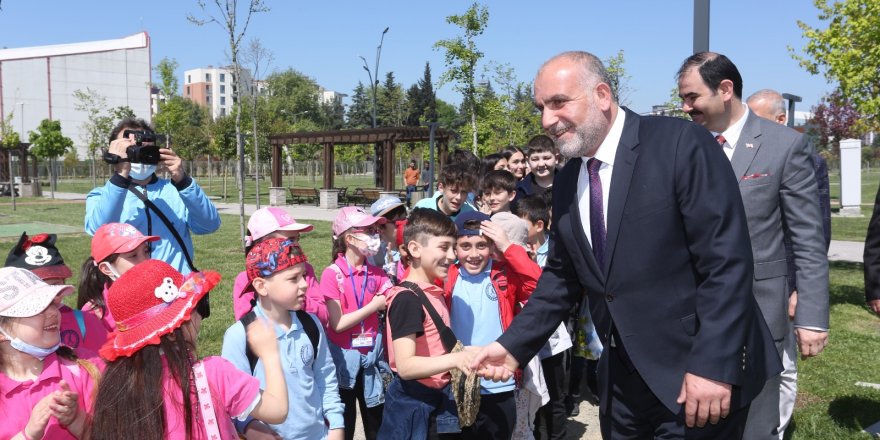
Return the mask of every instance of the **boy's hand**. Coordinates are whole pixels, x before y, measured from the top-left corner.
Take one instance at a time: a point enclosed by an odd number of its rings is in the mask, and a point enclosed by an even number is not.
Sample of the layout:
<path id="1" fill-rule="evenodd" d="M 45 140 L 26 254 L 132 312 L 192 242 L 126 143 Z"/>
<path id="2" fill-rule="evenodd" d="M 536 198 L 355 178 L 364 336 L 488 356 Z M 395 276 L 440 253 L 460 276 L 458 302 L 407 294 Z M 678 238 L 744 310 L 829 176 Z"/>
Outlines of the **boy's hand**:
<path id="1" fill-rule="evenodd" d="M 246 329 L 247 339 L 254 353 L 257 357 L 262 358 L 268 356 L 278 356 L 278 346 L 276 337 L 272 322 L 264 318 L 255 319 Z"/>
<path id="2" fill-rule="evenodd" d="M 498 225 L 490 221 L 483 221 L 481 224 L 481 230 L 484 236 L 492 241 L 501 255 L 507 250 L 511 243 L 504 229 Z"/>
<path id="3" fill-rule="evenodd" d="M 386 298 L 384 294 L 379 295 L 375 295 L 371 301 L 370 304 L 373 308 L 375 312 L 382 311 L 386 310 Z"/>
<path id="4" fill-rule="evenodd" d="M 466 346 L 463 350 L 456 353 L 456 364 L 457 368 L 467 375 L 472 374 L 471 364 L 479 351 L 480 351 L 481 347 L 475 346 Z"/>

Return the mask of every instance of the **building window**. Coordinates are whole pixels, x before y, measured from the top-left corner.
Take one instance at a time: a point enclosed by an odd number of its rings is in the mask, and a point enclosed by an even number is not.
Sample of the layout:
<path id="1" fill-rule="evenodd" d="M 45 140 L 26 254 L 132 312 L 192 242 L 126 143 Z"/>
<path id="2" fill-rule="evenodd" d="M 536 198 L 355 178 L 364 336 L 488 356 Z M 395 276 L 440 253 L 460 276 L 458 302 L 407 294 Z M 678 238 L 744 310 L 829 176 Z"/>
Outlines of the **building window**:
<path id="1" fill-rule="evenodd" d="M 220 114 L 221 116 L 225 116 L 226 114 L 226 110 L 225 108 L 221 108 L 220 110 Z"/>
<path id="2" fill-rule="evenodd" d="M 210 104 L 211 102 L 211 96 L 209 95 L 205 97 L 206 101 L 206 104 Z"/>
<path id="3" fill-rule="evenodd" d="M 189 96 L 190 94 L 190 86 L 186 86 L 186 95 Z"/>
<path id="4" fill-rule="evenodd" d="M 225 85 L 222 85 L 221 83 L 220 88 L 220 92 L 221 94 L 225 94 L 226 93 L 225 90 Z M 221 80 L 222 82 L 222 79 Z"/>
<path id="5" fill-rule="evenodd" d="M 206 82 L 211 82 L 211 75 L 210 73 L 206 73 L 205 78 L 206 76 Z"/>
<path id="6" fill-rule="evenodd" d="M 226 100 L 225 96 L 221 96 L 220 99 L 220 105 L 224 105 L 226 104 Z"/>
<path id="7" fill-rule="evenodd" d="M 225 73 L 220 73 L 219 77 L 220 79 L 218 80 L 222 83 L 223 82 L 225 82 Z"/>
<path id="8" fill-rule="evenodd" d="M 206 86 L 206 91 L 207 93 L 211 93 L 211 86 L 210 84 Z"/>
<path id="9" fill-rule="evenodd" d="M 191 79 L 191 75 L 187 75 L 187 83 L 191 83 L 192 82 Z"/>

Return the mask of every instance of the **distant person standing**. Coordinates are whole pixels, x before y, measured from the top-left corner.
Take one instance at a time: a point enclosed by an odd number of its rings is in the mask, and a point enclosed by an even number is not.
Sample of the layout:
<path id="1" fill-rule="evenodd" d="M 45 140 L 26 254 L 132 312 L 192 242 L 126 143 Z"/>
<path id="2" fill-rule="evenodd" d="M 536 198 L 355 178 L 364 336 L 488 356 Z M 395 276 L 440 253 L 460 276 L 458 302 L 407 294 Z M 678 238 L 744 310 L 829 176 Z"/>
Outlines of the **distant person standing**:
<path id="1" fill-rule="evenodd" d="M 406 190 L 406 204 L 409 208 L 411 201 L 411 194 L 416 190 L 420 179 L 421 173 L 415 160 L 411 160 L 409 166 L 404 173 L 404 183 Z"/>

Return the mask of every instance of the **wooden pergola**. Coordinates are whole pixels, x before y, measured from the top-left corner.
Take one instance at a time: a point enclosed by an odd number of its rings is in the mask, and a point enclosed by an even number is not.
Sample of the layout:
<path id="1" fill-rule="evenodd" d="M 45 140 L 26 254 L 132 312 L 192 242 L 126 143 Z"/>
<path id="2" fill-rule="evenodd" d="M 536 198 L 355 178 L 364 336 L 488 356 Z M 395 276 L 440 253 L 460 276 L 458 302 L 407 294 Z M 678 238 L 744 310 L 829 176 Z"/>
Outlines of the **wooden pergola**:
<path id="1" fill-rule="evenodd" d="M 426 127 L 386 127 L 378 128 L 287 133 L 267 136 L 272 147 L 272 166 L 271 179 L 273 188 L 282 186 L 281 148 L 286 145 L 303 144 L 319 144 L 323 146 L 323 189 L 334 189 L 334 146 L 339 145 L 374 144 L 377 166 L 382 172 L 376 174 L 376 187 L 392 192 L 395 186 L 394 165 L 395 152 L 397 143 L 430 141 L 430 129 Z M 434 137 L 437 147 L 437 158 L 440 170 L 445 163 L 450 138 L 455 136 L 453 132 L 440 128 L 435 128 Z"/>

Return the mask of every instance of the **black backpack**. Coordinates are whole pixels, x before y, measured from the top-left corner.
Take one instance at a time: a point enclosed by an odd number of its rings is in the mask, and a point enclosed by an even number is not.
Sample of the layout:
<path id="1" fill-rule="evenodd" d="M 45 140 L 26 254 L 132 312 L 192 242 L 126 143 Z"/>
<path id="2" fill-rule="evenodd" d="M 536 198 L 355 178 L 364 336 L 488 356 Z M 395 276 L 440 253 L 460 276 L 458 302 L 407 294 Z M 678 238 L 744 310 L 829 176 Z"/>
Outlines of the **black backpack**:
<path id="1" fill-rule="evenodd" d="M 313 319 L 308 313 L 302 310 L 295 311 L 297 318 L 301 323 L 313 347 L 313 361 L 317 356 L 320 337 L 318 328 Z M 250 367 L 251 373 L 254 373 L 258 358 L 251 348 L 250 344 L 246 341 L 246 354 Z M 256 315 L 252 309 L 239 320 L 244 327 L 246 333 L 248 325 L 256 319 Z"/>

